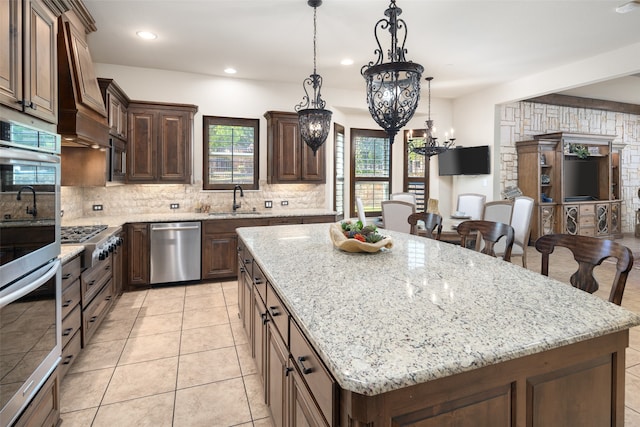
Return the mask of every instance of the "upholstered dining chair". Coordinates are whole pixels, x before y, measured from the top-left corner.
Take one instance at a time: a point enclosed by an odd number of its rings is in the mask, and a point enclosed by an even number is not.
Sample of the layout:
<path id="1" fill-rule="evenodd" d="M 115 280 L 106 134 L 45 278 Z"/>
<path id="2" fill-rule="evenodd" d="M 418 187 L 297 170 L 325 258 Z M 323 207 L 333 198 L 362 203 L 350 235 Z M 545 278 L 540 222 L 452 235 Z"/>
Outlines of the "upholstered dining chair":
<path id="1" fill-rule="evenodd" d="M 457 206 L 457 212 L 461 212 L 468 216 L 473 220 L 479 220 L 483 219 L 483 214 L 484 206 L 486 199 L 485 195 L 470 193 L 466 193 L 458 195 Z"/>
<path id="2" fill-rule="evenodd" d="M 385 229 L 403 232 L 410 233 L 410 225 L 408 222 L 408 217 L 415 212 L 415 204 L 402 201 L 390 200 L 381 202 L 382 214 L 382 219 Z"/>
<path id="3" fill-rule="evenodd" d="M 511 220 L 514 203 L 510 200 L 499 200 L 485 203 L 484 205 L 482 219 L 489 221 L 510 224 Z M 498 255 L 504 254 L 505 246 L 504 239 L 500 239 L 494 246 L 494 252 Z M 476 243 L 476 250 L 480 251 L 481 249 L 482 239 L 478 239 Z"/>
<path id="4" fill-rule="evenodd" d="M 414 193 L 404 192 L 400 192 L 398 193 L 391 193 L 389 199 L 392 200 L 396 200 L 403 201 L 415 204 L 417 203 L 416 196 Z"/>
<path id="5" fill-rule="evenodd" d="M 620 306 L 622 299 L 628 275 L 633 265 L 633 252 L 625 246 L 608 239 L 601 239 L 589 236 L 561 234 L 550 234 L 541 236 L 535 243 L 535 247 L 542 255 L 541 274 L 549 276 L 549 257 L 554 251 L 555 247 L 564 247 L 571 251 L 578 265 L 578 270 L 570 276 L 570 285 L 590 293 L 596 292 L 600 286 L 593 275 L 594 268 L 599 265 L 607 258 L 612 257 L 616 259 L 616 270 L 608 300 Z"/>
<path id="6" fill-rule="evenodd" d="M 425 212 L 420 212 L 418 213 L 414 213 L 409 216 L 407 220 L 410 225 L 410 233 L 418 236 L 418 221 L 424 221 L 425 237 L 440 240 L 442 228 L 442 217 L 437 214 Z"/>
<path id="7" fill-rule="evenodd" d="M 514 240 L 514 230 L 510 225 L 498 222 L 479 220 L 468 220 L 459 224 L 456 229 L 461 238 L 461 246 L 467 248 L 467 239 L 474 237 L 479 233 L 484 243 L 480 252 L 491 256 L 496 257 L 494 249 L 495 244 L 500 238 L 505 237 L 505 250 L 502 259 L 506 261 L 510 261 L 511 253 Z"/>
<path id="8" fill-rule="evenodd" d="M 526 250 L 529 241 L 531 228 L 531 221 L 534 205 L 534 201 L 532 198 L 525 196 L 517 196 L 514 201 L 510 224 L 514 229 L 514 244 L 512 252 L 512 256 L 522 256 L 522 266 L 527 268 L 526 257 Z"/>

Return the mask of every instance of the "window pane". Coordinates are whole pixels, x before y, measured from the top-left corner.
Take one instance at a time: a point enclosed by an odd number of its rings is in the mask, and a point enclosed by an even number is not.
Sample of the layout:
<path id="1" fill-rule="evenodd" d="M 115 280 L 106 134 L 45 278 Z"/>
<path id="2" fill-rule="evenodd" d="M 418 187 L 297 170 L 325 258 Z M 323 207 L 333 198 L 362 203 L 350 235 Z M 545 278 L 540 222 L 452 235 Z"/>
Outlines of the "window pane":
<path id="1" fill-rule="evenodd" d="M 389 162 L 390 149 L 389 138 L 365 136 L 355 136 L 355 155 L 356 159 L 355 172 L 355 177 L 373 177 L 386 178 L 390 177 L 390 160 Z"/>
<path id="2" fill-rule="evenodd" d="M 355 183 L 355 197 L 353 202 L 355 206 L 355 198 L 361 198 L 362 200 L 365 212 L 380 212 L 381 208 L 381 201 L 389 199 L 389 182 L 385 181 L 368 181 L 360 180 Z"/>
<path id="3" fill-rule="evenodd" d="M 257 155 L 256 151 L 258 130 L 257 121 L 245 119 L 236 119 L 209 117 L 205 117 L 205 146 L 208 156 L 205 160 L 208 167 L 204 175 L 204 188 L 209 189 L 223 189 L 235 184 L 241 184 L 257 189 L 257 173 L 256 169 L 257 163 Z"/>
<path id="4" fill-rule="evenodd" d="M 345 180 L 344 171 L 345 164 L 344 163 L 344 134 L 342 131 L 336 132 L 334 140 L 335 142 L 335 199 L 334 207 L 339 217 L 344 215 Z"/>

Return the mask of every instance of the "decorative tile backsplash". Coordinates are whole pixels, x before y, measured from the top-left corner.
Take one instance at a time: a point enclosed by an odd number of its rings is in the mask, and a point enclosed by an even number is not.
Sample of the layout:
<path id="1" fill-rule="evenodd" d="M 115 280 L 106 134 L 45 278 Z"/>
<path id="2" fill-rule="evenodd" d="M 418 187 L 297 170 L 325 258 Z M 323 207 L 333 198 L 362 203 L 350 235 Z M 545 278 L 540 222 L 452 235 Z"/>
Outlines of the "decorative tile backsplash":
<path id="1" fill-rule="evenodd" d="M 228 212 L 232 211 L 233 191 L 202 191 L 201 181 L 192 185 L 176 184 L 160 185 L 146 184 L 111 185 L 106 187 L 62 187 L 61 202 L 64 218 L 71 219 L 82 217 L 95 217 L 111 215 L 144 214 L 162 212 L 194 212 L 197 207 L 209 206 L 210 212 Z M 265 181 L 260 181 L 260 190 L 244 190 L 244 197 L 240 198 L 238 192 L 237 199 L 241 204 L 240 211 L 265 211 L 265 201 L 272 201 L 272 211 L 283 209 L 323 209 L 325 205 L 325 184 L 269 184 Z M 102 205 L 102 211 L 93 211 L 93 205 Z M 175 210 L 170 209 L 171 204 L 178 204 L 179 208 Z M 281 201 L 286 201 L 288 205 L 282 206 Z"/>

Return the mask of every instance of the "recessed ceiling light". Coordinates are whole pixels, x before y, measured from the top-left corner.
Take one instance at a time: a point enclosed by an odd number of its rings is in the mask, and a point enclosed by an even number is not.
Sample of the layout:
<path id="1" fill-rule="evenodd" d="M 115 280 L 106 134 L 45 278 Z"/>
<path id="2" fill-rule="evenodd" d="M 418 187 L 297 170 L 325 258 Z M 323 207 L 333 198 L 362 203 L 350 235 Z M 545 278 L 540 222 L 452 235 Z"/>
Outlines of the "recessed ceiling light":
<path id="1" fill-rule="evenodd" d="M 224 69 L 224 72 L 228 74 L 236 74 L 237 72 L 236 68 L 228 67 Z"/>
<path id="2" fill-rule="evenodd" d="M 147 31 L 138 31 L 136 34 L 141 38 L 147 40 L 152 40 L 157 38 L 157 35 L 154 33 Z"/>
<path id="3" fill-rule="evenodd" d="M 635 9 L 640 7 L 640 0 L 632 0 L 616 8 L 616 12 L 622 14 L 630 12 Z"/>
<path id="4" fill-rule="evenodd" d="M 350 66 L 348 65 L 353 65 L 354 62 L 353 59 L 347 58 L 343 59 L 342 59 L 340 63 L 341 65 Z"/>

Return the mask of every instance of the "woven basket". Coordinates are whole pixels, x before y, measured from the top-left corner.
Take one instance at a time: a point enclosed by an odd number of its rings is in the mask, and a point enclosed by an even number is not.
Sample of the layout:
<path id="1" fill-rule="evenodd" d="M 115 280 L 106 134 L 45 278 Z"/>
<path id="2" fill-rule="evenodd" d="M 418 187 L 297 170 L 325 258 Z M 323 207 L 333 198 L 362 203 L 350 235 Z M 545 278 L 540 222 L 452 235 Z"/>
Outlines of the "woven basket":
<path id="1" fill-rule="evenodd" d="M 337 248 L 346 252 L 350 252 L 354 253 L 361 252 L 374 253 L 379 251 L 383 248 L 390 249 L 394 246 L 391 237 L 386 237 L 375 243 L 362 242 L 356 239 L 348 238 L 344 235 L 340 224 L 332 224 L 330 228 L 330 236 L 334 246 Z"/>

